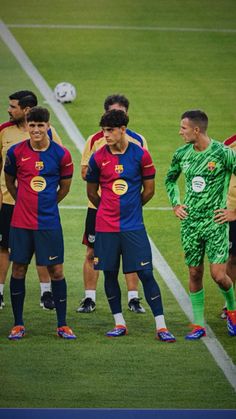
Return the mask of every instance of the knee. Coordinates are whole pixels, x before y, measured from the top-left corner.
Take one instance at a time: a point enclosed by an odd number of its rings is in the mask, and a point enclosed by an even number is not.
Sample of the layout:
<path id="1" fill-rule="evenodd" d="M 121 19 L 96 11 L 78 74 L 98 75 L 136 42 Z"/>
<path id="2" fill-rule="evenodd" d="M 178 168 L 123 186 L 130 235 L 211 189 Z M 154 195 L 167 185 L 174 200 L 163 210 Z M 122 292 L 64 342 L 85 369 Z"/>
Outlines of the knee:
<path id="1" fill-rule="evenodd" d="M 18 264 L 13 263 L 12 270 L 12 276 L 17 279 L 20 279 L 25 277 L 27 270 L 28 265 L 24 265 Z"/>
<path id="2" fill-rule="evenodd" d="M 48 266 L 48 270 L 51 278 L 53 280 L 60 280 L 64 279 L 63 266 L 64 265 L 51 265 L 53 266 Z"/>
<path id="3" fill-rule="evenodd" d="M 93 264 L 94 260 L 94 250 L 93 248 L 87 247 L 87 253 L 86 251 L 85 261 L 90 264 Z"/>
<path id="4" fill-rule="evenodd" d="M 203 267 L 201 266 L 197 267 L 191 267 L 189 268 L 190 280 L 193 283 L 197 283 L 202 281 L 203 273 Z"/>

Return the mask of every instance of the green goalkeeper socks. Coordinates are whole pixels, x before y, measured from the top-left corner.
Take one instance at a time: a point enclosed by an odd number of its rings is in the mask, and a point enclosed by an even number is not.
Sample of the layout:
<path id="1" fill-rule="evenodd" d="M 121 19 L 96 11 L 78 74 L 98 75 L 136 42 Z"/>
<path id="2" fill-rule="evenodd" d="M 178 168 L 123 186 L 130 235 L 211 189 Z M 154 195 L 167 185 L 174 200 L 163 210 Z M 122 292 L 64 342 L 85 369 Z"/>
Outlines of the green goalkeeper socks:
<path id="1" fill-rule="evenodd" d="M 205 294 L 204 289 L 200 289 L 202 290 L 192 293 L 194 292 L 190 292 L 190 297 L 192 305 L 194 321 L 194 324 L 204 327 L 204 300 Z"/>
<path id="2" fill-rule="evenodd" d="M 220 288 L 220 290 L 224 297 L 226 302 L 227 310 L 235 310 L 236 308 L 236 304 L 235 300 L 234 289 L 233 284 L 230 289 L 226 291 L 226 290 Z"/>

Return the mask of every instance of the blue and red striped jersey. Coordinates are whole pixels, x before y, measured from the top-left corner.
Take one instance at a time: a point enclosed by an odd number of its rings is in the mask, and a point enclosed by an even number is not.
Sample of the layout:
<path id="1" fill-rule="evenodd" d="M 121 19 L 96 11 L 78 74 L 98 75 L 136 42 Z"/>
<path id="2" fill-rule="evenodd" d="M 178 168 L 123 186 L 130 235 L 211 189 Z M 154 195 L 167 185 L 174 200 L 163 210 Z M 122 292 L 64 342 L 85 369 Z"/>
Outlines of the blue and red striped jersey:
<path id="1" fill-rule="evenodd" d="M 4 169 L 6 173 L 17 179 L 17 197 L 12 218 L 11 225 L 15 227 L 37 230 L 57 229 L 60 225 L 60 220 L 57 199 L 57 190 L 61 179 L 71 178 L 73 174 L 73 164 L 71 156 L 68 150 L 51 140 L 47 150 L 43 151 L 37 151 L 33 150 L 30 144 L 30 139 L 14 145 L 8 150 Z"/>
<path id="2" fill-rule="evenodd" d="M 124 154 L 112 154 L 108 146 L 104 146 L 92 155 L 89 161 L 89 166 L 86 178 L 87 182 L 95 183 L 99 183 L 101 188 L 101 198 L 96 217 L 96 231 L 101 232 L 108 232 L 131 231 L 142 229 L 144 228 L 143 221 L 141 195 L 142 185 L 144 179 L 150 179 L 155 177 L 155 169 L 150 155 L 148 151 L 133 143 L 129 142 L 128 146 Z"/>

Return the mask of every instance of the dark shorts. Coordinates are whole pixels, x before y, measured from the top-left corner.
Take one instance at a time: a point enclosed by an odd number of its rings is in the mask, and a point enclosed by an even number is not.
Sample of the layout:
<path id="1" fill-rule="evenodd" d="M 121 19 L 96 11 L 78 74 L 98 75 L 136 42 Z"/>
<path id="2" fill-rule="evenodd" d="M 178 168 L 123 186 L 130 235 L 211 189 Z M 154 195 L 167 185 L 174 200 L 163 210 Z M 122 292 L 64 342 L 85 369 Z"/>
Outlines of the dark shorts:
<path id="1" fill-rule="evenodd" d="M 46 266 L 60 264 L 64 263 L 64 247 L 62 229 L 52 230 L 33 230 L 11 227 L 10 230 L 9 242 L 10 248 L 10 260 L 20 264 L 29 264 L 31 260 L 33 253 L 35 253 L 36 263 L 37 265 Z"/>
<path id="2" fill-rule="evenodd" d="M 85 222 L 85 231 L 83 237 L 82 244 L 83 244 L 89 247 L 94 248 L 95 238 L 95 230 L 96 216 L 97 210 L 92 208 L 88 208 L 87 210 L 87 214 Z"/>
<path id="3" fill-rule="evenodd" d="M 13 212 L 14 208 L 14 205 L 6 204 L 2 204 L 2 206 L 0 212 L 0 247 L 7 249 L 9 248 L 9 241 L 10 225 Z"/>
<path id="4" fill-rule="evenodd" d="M 229 253 L 233 255 L 234 256 L 236 256 L 236 221 L 233 221 L 229 223 Z"/>
<path id="5" fill-rule="evenodd" d="M 143 230 L 120 232 L 116 233 L 97 232 L 96 237 L 94 251 L 94 269 L 99 270 L 115 271 L 119 270 L 120 262 L 120 257 L 122 254 L 123 273 L 135 272 L 146 269 L 152 269 L 152 256 L 150 244 L 145 229 L 141 229 Z"/>

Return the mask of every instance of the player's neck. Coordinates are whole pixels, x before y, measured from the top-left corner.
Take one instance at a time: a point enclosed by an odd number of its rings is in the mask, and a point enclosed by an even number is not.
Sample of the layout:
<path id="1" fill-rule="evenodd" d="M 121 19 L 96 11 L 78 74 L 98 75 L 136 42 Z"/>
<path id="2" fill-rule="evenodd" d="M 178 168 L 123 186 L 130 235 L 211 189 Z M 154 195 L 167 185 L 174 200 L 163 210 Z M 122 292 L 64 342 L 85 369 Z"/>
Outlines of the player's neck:
<path id="1" fill-rule="evenodd" d="M 27 132 L 28 132 L 27 126 L 27 122 L 24 120 L 16 122 L 17 127 L 22 131 Z"/>
<path id="2" fill-rule="evenodd" d="M 125 138 L 113 145 L 110 145 L 109 147 L 112 154 L 124 154 L 129 144 L 128 140 Z"/>
<path id="3" fill-rule="evenodd" d="M 48 137 L 46 137 L 40 141 L 35 141 L 31 139 L 30 140 L 30 144 L 33 150 L 36 151 L 46 151 L 48 148 L 50 144 L 50 141 Z"/>
<path id="4" fill-rule="evenodd" d="M 211 140 L 206 134 L 202 135 L 204 134 L 200 135 L 198 139 L 195 141 L 193 146 L 195 150 L 200 152 L 206 150 L 209 146 L 211 142 Z"/>

